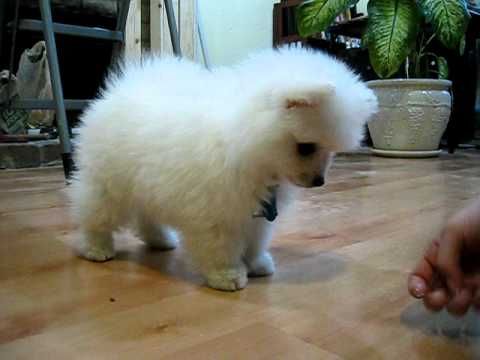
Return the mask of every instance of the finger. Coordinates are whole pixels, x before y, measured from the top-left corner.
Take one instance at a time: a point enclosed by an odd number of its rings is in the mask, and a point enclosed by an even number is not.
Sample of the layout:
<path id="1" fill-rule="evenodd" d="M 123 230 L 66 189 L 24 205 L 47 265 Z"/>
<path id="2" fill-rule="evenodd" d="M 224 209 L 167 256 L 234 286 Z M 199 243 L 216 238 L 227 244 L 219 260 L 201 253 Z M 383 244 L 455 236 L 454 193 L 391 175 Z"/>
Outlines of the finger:
<path id="1" fill-rule="evenodd" d="M 460 232 L 452 229 L 447 229 L 442 235 L 437 245 L 438 249 L 437 266 L 444 277 L 447 287 L 451 294 L 455 296 L 459 292 L 463 285 L 463 274 L 460 265 L 460 260 L 463 238 Z"/>
<path id="2" fill-rule="evenodd" d="M 412 274 L 409 276 L 408 283 L 408 289 L 410 294 L 414 297 L 418 299 L 420 299 L 424 297 L 427 291 L 427 283 L 422 277 Z"/>
<path id="3" fill-rule="evenodd" d="M 422 298 L 426 294 L 428 290 L 431 286 L 434 280 L 434 268 L 432 264 L 434 264 L 436 260 L 438 248 L 433 241 L 428 248 L 424 255 L 417 265 L 412 273 L 409 277 L 408 284 L 408 288 L 411 295 L 417 298 Z"/>
<path id="4" fill-rule="evenodd" d="M 440 288 L 447 290 L 447 287 L 444 280 L 439 272 L 434 272 L 430 283 L 429 286 L 429 290 L 432 291 L 437 289 Z"/>
<path id="5" fill-rule="evenodd" d="M 438 288 L 438 289 L 428 292 L 426 294 L 423 299 L 425 307 L 432 311 L 439 311 L 443 309 L 448 303 L 449 299 L 446 289 L 442 288 Z"/>
<path id="6" fill-rule="evenodd" d="M 464 277 L 464 286 L 471 289 L 475 289 L 480 288 L 480 274 L 476 274 L 472 275 L 468 275 Z"/>
<path id="7" fill-rule="evenodd" d="M 463 289 L 459 291 L 455 297 L 451 299 L 447 306 L 447 311 L 454 315 L 458 316 L 462 316 L 467 312 L 469 308 L 472 303 L 473 297 L 471 291 L 467 289 Z"/>

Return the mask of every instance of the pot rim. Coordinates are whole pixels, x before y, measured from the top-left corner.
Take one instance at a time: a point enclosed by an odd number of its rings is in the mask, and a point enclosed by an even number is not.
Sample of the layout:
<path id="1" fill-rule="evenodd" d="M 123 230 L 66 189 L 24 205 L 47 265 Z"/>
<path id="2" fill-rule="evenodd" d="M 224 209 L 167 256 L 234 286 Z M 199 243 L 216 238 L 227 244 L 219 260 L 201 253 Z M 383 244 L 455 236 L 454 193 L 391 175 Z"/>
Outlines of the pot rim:
<path id="1" fill-rule="evenodd" d="M 403 79 L 385 79 L 368 81 L 367 83 L 368 87 L 374 88 L 395 86 L 397 87 L 420 86 L 431 86 L 431 87 L 447 89 L 451 87 L 453 83 L 449 80 L 441 79 L 415 78 L 415 79 Z"/>

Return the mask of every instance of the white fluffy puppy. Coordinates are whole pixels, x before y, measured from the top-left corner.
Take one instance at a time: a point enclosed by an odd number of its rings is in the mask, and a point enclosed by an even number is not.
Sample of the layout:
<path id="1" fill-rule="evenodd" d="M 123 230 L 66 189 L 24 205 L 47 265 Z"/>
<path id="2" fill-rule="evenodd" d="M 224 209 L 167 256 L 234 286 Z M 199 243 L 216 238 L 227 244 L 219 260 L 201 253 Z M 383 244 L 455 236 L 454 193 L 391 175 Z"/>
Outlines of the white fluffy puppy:
<path id="1" fill-rule="evenodd" d="M 177 243 L 165 226 L 176 228 L 193 263 L 213 288 L 232 291 L 245 288 L 248 276 L 270 275 L 274 270 L 274 262 L 267 249 L 271 234 L 271 223 L 252 216 L 262 210 L 262 201 L 270 198 L 269 187 L 279 185 L 278 202 L 292 185 L 303 187 L 321 186 L 330 163 L 332 152 L 356 147 L 362 136 L 364 124 L 377 107 L 375 95 L 344 64 L 322 53 L 296 48 L 262 51 L 232 68 L 218 68 L 210 72 L 187 60 L 151 58 L 140 64 L 126 64 L 118 74 L 111 77 L 101 95 L 84 113 L 77 146 L 77 173 L 71 190 L 74 212 L 82 233 L 78 249 L 85 258 L 95 261 L 105 261 L 114 257 L 113 231 L 127 224 L 136 224 L 142 240 L 152 247 L 163 249 L 173 249 Z"/>

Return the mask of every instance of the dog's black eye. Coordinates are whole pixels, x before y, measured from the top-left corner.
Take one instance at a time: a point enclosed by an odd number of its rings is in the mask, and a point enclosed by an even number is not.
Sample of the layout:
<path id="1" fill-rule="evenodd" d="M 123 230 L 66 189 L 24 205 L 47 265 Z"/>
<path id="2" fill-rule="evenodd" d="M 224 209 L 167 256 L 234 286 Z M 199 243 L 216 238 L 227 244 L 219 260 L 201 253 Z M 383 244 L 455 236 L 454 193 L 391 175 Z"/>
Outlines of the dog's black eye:
<path id="1" fill-rule="evenodd" d="M 315 153 L 317 149 L 317 147 L 315 143 L 297 143 L 297 151 L 300 156 L 306 157 L 311 155 Z"/>

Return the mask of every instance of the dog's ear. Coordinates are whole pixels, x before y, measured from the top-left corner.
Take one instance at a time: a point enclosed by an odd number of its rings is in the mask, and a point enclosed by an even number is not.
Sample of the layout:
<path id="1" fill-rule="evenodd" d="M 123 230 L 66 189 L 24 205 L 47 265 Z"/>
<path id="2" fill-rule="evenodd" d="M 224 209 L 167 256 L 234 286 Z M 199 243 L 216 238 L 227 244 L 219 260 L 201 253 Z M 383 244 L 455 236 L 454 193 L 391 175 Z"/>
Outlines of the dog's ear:
<path id="1" fill-rule="evenodd" d="M 314 109 L 320 107 L 325 101 L 329 99 L 335 95 L 335 86 L 328 84 L 324 84 L 319 86 L 313 87 L 306 87 L 294 89 L 291 89 L 281 95 L 282 106 L 287 110 L 298 109 Z"/>

